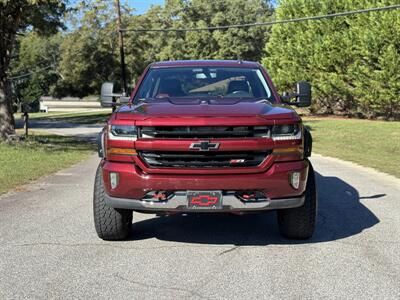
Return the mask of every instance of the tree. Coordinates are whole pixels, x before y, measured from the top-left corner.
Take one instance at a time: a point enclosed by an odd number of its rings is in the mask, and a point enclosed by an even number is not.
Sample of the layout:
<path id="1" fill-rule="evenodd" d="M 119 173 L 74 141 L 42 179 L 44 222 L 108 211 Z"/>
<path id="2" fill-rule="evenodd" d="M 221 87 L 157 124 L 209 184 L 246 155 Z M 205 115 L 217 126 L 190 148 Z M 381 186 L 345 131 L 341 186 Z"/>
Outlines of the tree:
<path id="1" fill-rule="evenodd" d="M 62 77 L 58 70 L 59 52 L 60 44 L 63 38 L 61 33 L 49 36 L 44 36 L 34 32 L 30 32 L 25 35 L 18 38 L 17 46 L 14 52 L 16 57 L 11 64 L 11 69 L 14 76 L 10 78 L 16 98 L 23 103 L 29 103 L 37 100 L 44 95 L 54 94 L 54 90 L 58 81 Z"/>
<path id="2" fill-rule="evenodd" d="M 62 26 L 61 20 L 66 8 L 65 2 L 57 0 L 0 0 L 0 94 L 0 138 L 5 139 L 14 133 L 13 103 L 12 99 L 11 84 L 9 78 L 9 70 L 16 42 L 17 35 L 22 32 L 32 28 L 40 33 L 52 33 L 56 32 L 58 28 Z"/>
<path id="3" fill-rule="evenodd" d="M 82 2 L 77 6 L 76 10 L 78 14 L 73 15 L 71 21 L 73 30 L 65 36 L 61 44 L 61 59 L 59 65 L 59 71 L 63 76 L 62 80 L 58 82 L 57 91 L 59 95 L 70 95 L 82 97 L 92 94 L 98 94 L 103 81 L 115 81 L 120 75 L 120 71 L 118 51 L 118 45 L 113 1 L 96 0 L 91 1 Z"/>
<path id="4" fill-rule="evenodd" d="M 263 55 L 265 43 L 269 35 L 269 29 L 264 27 L 253 27 L 251 28 L 233 28 L 226 30 L 202 31 L 190 31 L 183 33 L 168 33 L 163 36 L 160 35 L 164 40 L 158 56 L 161 59 L 237 59 L 252 60 L 256 61 L 261 59 Z M 207 1 L 197 0 L 187 1 L 171 0 L 166 2 L 165 6 L 163 19 L 169 21 L 164 21 L 161 27 L 192 28 L 261 22 L 269 20 L 273 12 L 271 1 L 265 0 L 239 0 Z"/>
<path id="5" fill-rule="evenodd" d="M 60 95 L 67 95 L 85 96 L 98 93 L 103 81 L 114 81 L 119 83 L 120 72 L 117 36 L 116 32 L 115 11 L 112 0 L 93 0 L 81 3 L 72 19 L 72 31 L 66 34 L 61 45 L 61 60 L 59 64 L 59 70 L 64 79 L 58 81 L 56 92 Z M 268 37 L 269 31 L 261 27 L 247 29 L 234 29 L 226 31 L 178 32 L 124 32 L 126 65 L 128 82 L 133 83 L 143 71 L 146 66 L 155 61 L 185 59 L 236 59 L 259 60 L 263 55 L 265 41 Z M 129 29 L 168 28 L 177 28 L 200 27 L 259 22 L 269 19 L 273 11 L 270 1 L 262 0 L 187 1 L 181 0 L 167 0 L 164 6 L 153 6 L 143 15 L 134 15 L 127 7 L 123 7 L 122 27 Z"/>
<path id="6" fill-rule="evenodd" d="M 384 12 L 358 16 L 353 21 L 351 25 L 351 29 L 357 56 L 349 71 L 354 77 L 353 85 L 354 87 L 354 92 L 360 112 L 367 117 L 375 117 L 384 116 L 385 118 L 400 119 L 400 19 L 398 10 Z M 389 0 L 381 1 L 363 0 L 365 7 L 372 7 L 399 4 L 398 0 Z"/>
<path id="7" fill-rule="evenodd" d="M 264 45 L 269 36 L 269 30 L 262 27 L 233 29 L 225 30 L 176 32 L 126 32 L 126 45 L 128 68 L 132 68 L 131 73 L 135 76 L 139 75 L 146 65 L 154 61 L 165 60 L 194 59 L 229 59 L 260 60 L 264 52 Z M 271 1 L 265 0 L 237 0 L 209 1 L 193 0 L 189 1 L 181 0 L 167 0 L 164 6 L 153 6 L 147 13 L 140 16 L 130 16 L 126 22 L 128 29 L 165 28 L 194 28 L 268 21 L 273 13 Z"/>
<path id="8" fill-rule="evenodd" d="M 266 48 L 267 55 L 263 61 L 281 92 L 290 89 L 295 82 L 302 80 L 310 81 L 313 85 L 313 94 L 318 107 L 322 107 L 330 113 L 337 109 L 340 100 L 346 97 L 351 98 L 351 93 L 346 79 L 347 73 L 347 68 L 353 57 L 351 53 L 352 50 L 348 36 L 348 18 L 337 18 L 318 21 L 310 21 L 281 25 L 275 25 L 272 30 L 272 34 Z M 333 13 L 346 10 L 346 2 L 339 0 L 332 0 L 323 2 L 302 0 L 282 0 L 276 11 L 277 20 Z"/>
<path id="9" fill-rule="evenodd" d="M 400 65 L 400 22 L 397 11 L 388 11 L 334 18 L 317 21 L 310 21 L 273 26 L 271 37 L 266 46 L 267 54 L 262 63 L 268 68 L 276 84 L 281 91 L 289 90 L 295 82 L 302 80 L 309 80 L 313 86 L 314 103 L 313 109 L 319 112 L 371 117 L 384 116 L 388 118 L 400 118 Z M 281 0 L 276 11 L 277 20 L 334 13 L 365 8 L 396 4 L 397 0 L 364 0 L 355 2 L 338 0 L 320 1 L 294 0 Z"/>

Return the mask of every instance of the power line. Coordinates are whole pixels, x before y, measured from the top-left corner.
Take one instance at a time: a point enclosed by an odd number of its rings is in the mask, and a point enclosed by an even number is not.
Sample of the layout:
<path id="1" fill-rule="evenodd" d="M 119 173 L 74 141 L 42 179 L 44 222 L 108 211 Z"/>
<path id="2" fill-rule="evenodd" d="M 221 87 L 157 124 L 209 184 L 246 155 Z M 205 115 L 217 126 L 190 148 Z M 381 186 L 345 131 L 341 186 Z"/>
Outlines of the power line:
<path id="1" fill-rule="evenodd" d="M 23 69 L 21 69 L 17 70 L 21 73 L 24 71 L 28 71 L 27 68 L 31 69 L 35 67 L 39 67 L 39 66 L 44 64 L 44 63 L 48 62 L 49 59 L 46 58 L 42 56 L 43 60 L 33 63 L 35 64 L 31 64 L 28 66 L 23 66 Z M 18 59 L 18 56 L 14 56 L 16 57 L 13 57 L 13 59 Z M 29 72 L 25 72 L 27 73 Z"/>
<path id="2" fill-rule="evenodd" d="M 8 80 L 14 80 L 30 76 L 37 73 L 44 71 L 48 69 L 50 69 L 54 67 L 53 65 L 49 65 L 49 66 L 44 67 L 31 72 L 16 76 L 10 77 L 9 76 Z"/>
<path id="3" fill-rule="evenodd" d="M 395 5 L 363 9 L 330 14 L 298 18 L 282 20 L 278 20 L 266 22 L 251 23 L 245 24 L 238 24 L 218 26 L 195 28 L 175 28 L 163 29 L 159 28 L 153 29 L 120 29 L 121 32 L 177 32 L 200 31 L 225 30 L 231 28 L 246 28 L 260 26 L 269 26 L 277 24 L 282 24 L 299 22 L 311 20 L 316 20 L 327 19 L 336 17 L 340 17 L 358 14 L 399 9 L 400 7 L 400 3 L 399 5 Z"/>

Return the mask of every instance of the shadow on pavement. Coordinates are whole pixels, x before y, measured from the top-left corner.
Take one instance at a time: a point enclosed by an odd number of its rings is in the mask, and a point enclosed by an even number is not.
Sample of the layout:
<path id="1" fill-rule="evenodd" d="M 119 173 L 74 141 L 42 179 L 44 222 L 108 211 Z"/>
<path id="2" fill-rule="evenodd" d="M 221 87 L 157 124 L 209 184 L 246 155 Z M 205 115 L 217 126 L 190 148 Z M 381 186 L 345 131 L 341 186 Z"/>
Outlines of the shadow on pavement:
<path id="1" fill-rule="evenodd" d="M 271 212 L 239 216 L 227 214 L 201 214 L 184 216 L 178 215 L 166 217 L 158 217 L 134 223 L 132 240 L 155 238 L 162 240 L 186 243 L 215 244 L 220 245 L 225 244 L 242 246 L 250 245 L 316 243 L 340 239 L 355 235 L 379 223 L 379 219 L 366 207 L 361 203 L 357 190 L 337 177 L 325 177 L 317 173 L 316 174 L 319 202 L 317 228 L 312 239 L 304 241 L 294 241 L 282 238 L 279 234 L 275 212 Z M 374 199 L 385 196 L 385 193 L 363 198 Z"/>

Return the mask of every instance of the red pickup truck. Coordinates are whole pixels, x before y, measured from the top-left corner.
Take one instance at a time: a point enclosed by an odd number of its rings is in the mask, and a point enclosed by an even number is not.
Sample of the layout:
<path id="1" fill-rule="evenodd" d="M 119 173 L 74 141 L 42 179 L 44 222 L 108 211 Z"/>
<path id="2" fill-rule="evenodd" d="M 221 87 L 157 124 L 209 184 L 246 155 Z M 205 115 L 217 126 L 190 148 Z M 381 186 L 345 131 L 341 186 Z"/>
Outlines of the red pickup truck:
<path id="1" fill-rule="evenodd" d="M 297 83 L 297 92 L 279 97 L 265 69 L 259 63 L 240 61 L 174 61 L 153 63 L 144 72 L 129 99 L 121 98 L 121 102 L 129 102 L 116 110 L 108 121 L 99 139 L 99 153 L 102 158 L 96 174 L 94 189 L 94 213 L 95 227 L 99 237 L 106 240 L 118 240 L 127 238 L 130 233 L 133 211 L 160 214 L 189 213 L 250 213 L 277 210 L 279 231 L 287 238 L 306 239 L 312 236 L 315 226 L 317 201 L 314 172 L 308 158 L 311 154 L 311 136 L 303 125 L 299 116 L 289 105 L 301 107 L 309 106 L 311 102 L 311 86 L 305 82 Z M 112 105 L 115 97 L 112 84 L 104 83 L 102 89 L 102 106 Z"/>

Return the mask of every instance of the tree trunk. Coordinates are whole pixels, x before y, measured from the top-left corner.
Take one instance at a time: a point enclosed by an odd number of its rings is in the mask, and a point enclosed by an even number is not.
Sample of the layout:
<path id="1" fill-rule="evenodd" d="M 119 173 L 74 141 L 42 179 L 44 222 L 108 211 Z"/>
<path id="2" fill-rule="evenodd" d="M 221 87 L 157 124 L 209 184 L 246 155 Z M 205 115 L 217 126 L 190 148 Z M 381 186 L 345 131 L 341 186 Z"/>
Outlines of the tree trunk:
<path id="1" fill-rule="evenodd" d="M 12 95 L 11 90 L 11 83 L 7 80 L 6 76 L 1 76 L 0 83 L 0 139 L 5 140 L 11 135 L 15 134 L 15 123 L 13 115 Z"/>
<path id="2" fill-rule="evenodd" d="M 14 47 L 15 39 L 21 15 L 23 11 L 18 1 L 11 2 L 10 1 L 5 4 L 1 3 L 0 6 L 0 81 L 0 140 L 5 140 L 11 135 L 15 134 L 15 123 L 13 115 L 13 100 L 11 86 L 11 82 L 8 78 L 8 73 Z"/>
<path id="3" fill-rule="evenodd" d="M 7 72 L 9 71 L 10 63 L 14 47 L 15 39 L 22 10 L 18 2 L 8 2 L 0 5 L 0 31 L 1 35 L 0 42 L 0 140 L 6 140 L 11 135 L 15 134 L 15 127 L 12 91 L 11 90 L 11 82 L 8 78 Z"/>

